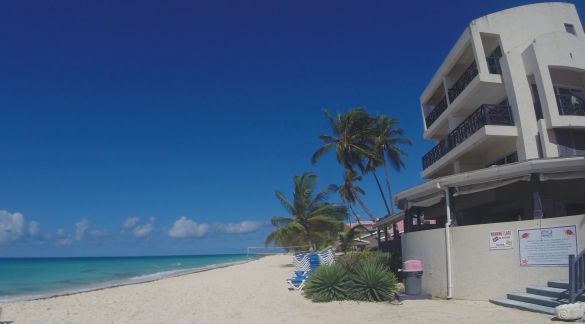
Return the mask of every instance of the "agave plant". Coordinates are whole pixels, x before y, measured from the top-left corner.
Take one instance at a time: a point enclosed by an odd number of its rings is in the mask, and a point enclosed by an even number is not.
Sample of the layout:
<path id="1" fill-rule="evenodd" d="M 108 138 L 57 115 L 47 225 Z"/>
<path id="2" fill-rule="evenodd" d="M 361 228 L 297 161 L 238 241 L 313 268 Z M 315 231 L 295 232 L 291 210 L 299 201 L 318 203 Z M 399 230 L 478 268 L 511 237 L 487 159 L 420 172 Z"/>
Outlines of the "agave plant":
<path id="1" fill-rule="evenodd" d="M 376 262 L 365 262 L 353 273 L 351 275 L 351 299 L 365 301 L 388 301 L 393 299 L 396 280 L 395 276 L 383 266 Z"/>
<path id="2" fill-rule="evenodd" d="M 349 299 L 351 284 L 349 276 L 346 270 L 340 265 L 335 264 L 330 266 L 323 265 L 317 268 L 316 272 L 308 279 L 304 291 L 305 296 L 315 302 L 325 302 Z"/>

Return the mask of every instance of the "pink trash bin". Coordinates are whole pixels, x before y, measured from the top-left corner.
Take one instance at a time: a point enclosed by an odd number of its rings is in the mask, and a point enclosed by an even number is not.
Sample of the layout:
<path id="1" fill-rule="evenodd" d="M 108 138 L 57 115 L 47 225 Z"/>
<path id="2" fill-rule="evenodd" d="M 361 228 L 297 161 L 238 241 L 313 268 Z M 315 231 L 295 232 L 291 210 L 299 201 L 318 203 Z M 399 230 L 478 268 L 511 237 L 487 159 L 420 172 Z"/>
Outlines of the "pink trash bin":
<path id="1" fill-rule="evenodd" d="M 420 260 L 408 260 L 403 262 L 403 267 L 402 271 L 404 276 L 405 288 L 405 293 L 409 295 L 421 295 L 421 280 L 423 272 L 422 263 Z"/>
<path id="2" fill-rule="evenodd" d="M 405 272 L 416 272 L 423 271 L 422 265 L 422 261 L 418 260 L 408 260 L 403 262 L 403 267 L 402 271 Z"/>

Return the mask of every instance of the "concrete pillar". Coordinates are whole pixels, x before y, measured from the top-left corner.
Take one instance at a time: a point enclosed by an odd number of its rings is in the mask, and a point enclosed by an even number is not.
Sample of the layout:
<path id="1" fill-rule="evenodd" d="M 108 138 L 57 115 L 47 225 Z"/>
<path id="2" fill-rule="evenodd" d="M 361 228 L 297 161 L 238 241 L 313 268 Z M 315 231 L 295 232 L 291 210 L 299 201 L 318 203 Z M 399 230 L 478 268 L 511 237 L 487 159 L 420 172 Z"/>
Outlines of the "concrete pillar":
<path id="1" fill-rule="evenodd" d="M 510 106 L 513 114 L 514 122 L 518 130 L 518 135 L 516 147 L 519 161 L 524 161 L 530 159 L 535 159 L 539 157 L 537 140 L 538 130 L 531 92 L 521 55 L 514 52 L 508 52 L 501 58 L 502 77 Z"/>
<path id="2" fill-rule="evenodd" d="M 481 40 L 481 36 L 473 21 L 469 26 L 469 31 L 471 35 L 471 42 L 473 51 L 479 74 L 489 74 L 489 70 L 486 59 L 482 41 Z"/>

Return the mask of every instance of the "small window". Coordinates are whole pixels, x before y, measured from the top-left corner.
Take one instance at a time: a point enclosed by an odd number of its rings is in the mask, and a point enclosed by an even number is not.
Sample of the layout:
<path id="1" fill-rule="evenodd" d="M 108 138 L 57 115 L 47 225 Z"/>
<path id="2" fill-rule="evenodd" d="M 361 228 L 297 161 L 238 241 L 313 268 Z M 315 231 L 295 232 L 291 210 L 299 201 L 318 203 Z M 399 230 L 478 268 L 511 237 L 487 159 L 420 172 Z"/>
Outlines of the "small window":
<path id="1" fill-rule="evenodd" d="M 574 25 L 565 23 L 564 25 L 567 32 L 572 34 L 575 35 L 576 35 L 576 33 Z"/>

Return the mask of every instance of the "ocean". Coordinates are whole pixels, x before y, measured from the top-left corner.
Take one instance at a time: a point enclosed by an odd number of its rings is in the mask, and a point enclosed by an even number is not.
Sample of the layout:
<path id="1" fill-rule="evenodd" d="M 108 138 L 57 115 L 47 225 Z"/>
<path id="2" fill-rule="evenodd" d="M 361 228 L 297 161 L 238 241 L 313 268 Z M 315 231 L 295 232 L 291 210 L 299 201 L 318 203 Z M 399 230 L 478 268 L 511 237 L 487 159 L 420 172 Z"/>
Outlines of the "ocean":
<path id="1" fill-rule="evenodd" d="M 42 298 L 122 285 L 149 281 L 223 266 L 249 260 L 245 254 L 225 255 L 166 256 L 122 257 L 53 258 L 0 258 L 0 302 L 6 302 Z"/>

